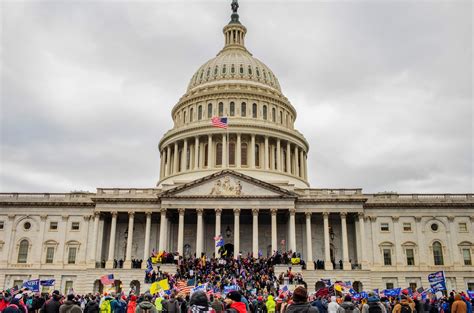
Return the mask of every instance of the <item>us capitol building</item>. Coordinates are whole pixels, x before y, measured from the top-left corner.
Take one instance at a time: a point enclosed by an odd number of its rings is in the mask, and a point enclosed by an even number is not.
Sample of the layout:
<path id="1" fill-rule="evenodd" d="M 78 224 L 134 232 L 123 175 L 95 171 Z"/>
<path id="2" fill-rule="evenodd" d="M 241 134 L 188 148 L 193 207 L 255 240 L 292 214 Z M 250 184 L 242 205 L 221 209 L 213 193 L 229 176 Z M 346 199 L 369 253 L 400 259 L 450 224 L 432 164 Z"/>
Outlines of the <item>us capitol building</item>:
<path id="1" fill-rule="evenodd" d="M 98 291 L 101 287 L 98 280 L 101 275 L 112 273 L 126 291 L 132 285 L 143 292 L 148 286 L 143 283 L 144 269 L 132 268 L 132 260 L 148 259 L 152 249 L 178 252 L 185 257 L 205 253 L 209 256 L 216 252 L 214 236 L 221 234 L 228 250 L 237 253 L 269 256 L 274 250 L 299 252 L 308 265 L 303 275 L 311 291 L 321 278 L 353 282 L 354 289 L 406 287 L 428 287 L 427 274 L 444 269 L 449 289 L 474 289 L 474 196 L 470 194 L 409 194 L 387 193 L 366 194 L 360 189 L 313 189 L 308 184 L 307 159 L 310 145 L 302 134 L 294 128 L 297 113 L 295 108 L 283 94 L 277 78 L 270 68 L 252 55 L 245 46 L 246 27 L 240 23 L 235 0 L 231 20 L 223 29 L 225 46 L 216 56 L 198 68 L 191 78 L 186 91 L 171 111 L 174 125 L 159 141 L 160 176 L 155 188 L 97 188 L 96 192 L 46 193 L 0 193 L 0 289 L 5 289 L 29 279 L 56 279 L 56 289 L 66 292 L 72 288 L 79 293 Z M 210 125 L 212 116 L 228 117 L 229 126 L 227 130 Z M 314 261 L 324 261 L 324 269 L 314 269 Z M 114 268 L 114 260 L 123 260 L 123 268 Z"/>

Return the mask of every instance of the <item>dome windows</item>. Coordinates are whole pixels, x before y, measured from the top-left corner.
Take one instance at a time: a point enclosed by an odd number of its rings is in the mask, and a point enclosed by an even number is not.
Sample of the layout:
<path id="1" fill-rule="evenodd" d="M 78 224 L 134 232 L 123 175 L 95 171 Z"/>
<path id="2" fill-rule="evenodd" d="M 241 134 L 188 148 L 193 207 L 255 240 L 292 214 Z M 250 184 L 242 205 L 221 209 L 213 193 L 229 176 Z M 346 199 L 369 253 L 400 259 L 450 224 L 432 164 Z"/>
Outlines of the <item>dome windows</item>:
<path id="1" fill-rule="evenodd" d="M 247 110 L 246 105 L 245 101 L 244 103 L 243 101 L 241 104 L 241 115 L 242 117 L 246 117 Z"/>
<path id="2" fill-rule="evenodd" d="M 234 74 L 235 72 L 235 67 L 233 63 L 231 66 L 231 74 Z"/>
<path id="3" fill-rule="evenodd" d="M 210 118 L 212 117 L 213 106 L 212 103 L 210 103 L 208 104 L 207 113 L 207 117 Z"/>
<path id="4" fill-rule="evenodd" d="M 199 105 L 198 108 L 198 120 L 201 120 L 202 118 L 202 112 L 203 114 L 202 109 L 202 105 Z"/>
<path id="5" fill-rule="evenodd" d="M 214 72 L 214 76 L 217 76 L 218 72 L 218 66 L 215 66 Z"/>
<path id="6" fill-rule="evenodd" d="M 263 107 L 263 119 L 266 120 L 267 120 L 267 107 L 265 104 Z"/>
<path id="7" fill-rule="evenodd" d="M 234 102 L 230 102 L 229 107 L 229 114 L 230 116 L 234 116 L 235 114 L 235 104 Z"/>
<path id="8" fill-rule="evenodd" d="M 226 64 L 224 64 L 222 68 L 222 73 L 225 74 L 226 72 Z"/>
<path id="9" fill-rule="evenodd" d="M 240 74 L 243 75 L 244 73 L 243 65 L 240 65 Z"/>
<path id="10" fill-rule="evenodd" d="M 256 69 L 256 73 L 257 77 L 260 77 L 260 72 L 258 66 Z"/>
<path id="11" fill-rule="evenodd" d="M 193 122 L 194 109 L 192 108 L 190 108 L 189 121 L 189 122 Z"/>
<path id="12" fill-rule="evenodd" d="M 224 105 L 221 101 L 218 105 L 218 114 L 220 117 L 224 116 Z"/>
<path id="13" fill-rule="evenodd" d="M 253 103 L 252 108 L 252 116 L 253 118 L 257 118 L 257 104 L 255 103 Z"/>
<path id="14" fill-rule="evenodd" d="M 276 110 L 273 106 L 272 111 L 272 122 L 276 122 Z"/>
<path id="15" fill-rule="evenodd" d="M 249 64 L 248 69 L 248 73 L 251 77 L 252 73 L 252 68 Z"/>

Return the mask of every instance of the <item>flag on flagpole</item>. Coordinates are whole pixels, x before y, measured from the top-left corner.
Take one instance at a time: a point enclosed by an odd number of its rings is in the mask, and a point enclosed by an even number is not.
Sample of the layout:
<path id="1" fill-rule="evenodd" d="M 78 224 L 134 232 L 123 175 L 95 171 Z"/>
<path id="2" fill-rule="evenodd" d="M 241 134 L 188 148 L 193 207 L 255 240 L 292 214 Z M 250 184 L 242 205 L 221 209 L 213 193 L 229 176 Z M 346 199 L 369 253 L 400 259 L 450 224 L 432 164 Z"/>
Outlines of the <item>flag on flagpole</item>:
<path id="1" fill-rule="evenodd" d="M 107 274 L 109 275 L 104 275 L 100 277 L 100 281 L 101 281 L 103 285 L 109 285 L 113 284 L 115 280 L 114 279 L 114 275 L 112 274 Z"/>
<path id="2" fill-rule="evenodd" d="M 226 117 L 220 117 L 214 116 L 213 118 L 212 116 L 211 122 L 212 126 L 220 128 L 227 129 L 228 127 L 228 118 Z"/>

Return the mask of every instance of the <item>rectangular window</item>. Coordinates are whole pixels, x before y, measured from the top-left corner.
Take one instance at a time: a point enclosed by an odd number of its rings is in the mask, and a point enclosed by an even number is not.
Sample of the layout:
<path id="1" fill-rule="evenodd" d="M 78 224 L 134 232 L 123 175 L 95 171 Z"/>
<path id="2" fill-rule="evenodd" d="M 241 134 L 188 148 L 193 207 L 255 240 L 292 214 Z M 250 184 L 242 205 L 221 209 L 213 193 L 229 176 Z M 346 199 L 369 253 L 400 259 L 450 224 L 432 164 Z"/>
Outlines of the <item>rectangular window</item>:
<path id="1" fill-rule="evenodd" d="M 52 229 L 53 231 L 58 229 L 58 222 L 50 222 L 49 228 L 50 232 Z"/>
<path id="2" fill-rule="evenodd" d="M 467 223 L 460 223 L 458 224 L 459 226 L 459 232 L 466 232 L 468 231 L 467 227 Z"/>
<path id="3" fill-rule="evenodd" d="M 412 227 L 411 223 L 403 223 L 403 231 L 407 232 L 411 232 L 412 231 Z"/>
<path id="4" fill-rule="evenodd" d="M 406 249 L 407 265 L 409 266 L 413 266 L 415 265 L 414 256 L 414 250 L 410 248 L 408 249 Z"/>
<path id="5" fill-rule="evenodd" d="M 4 228 L 4 221 L 0 221 L 0 230 L 3 230 Z"/>
<path id="6" fill-rule="evenodd" d="M 71 247 L 69 248 L 68 259 L 68 264 L 75 264 L 76 259 L 77 247 Z"/>
<path id="7" fill-rule="evenodd" d="M 213 107 L 212 103 L 209 103 L 208 106 L 207 110 L 207 114 L 208 118 L 211 118 L 213 113 L 212 110 L 213 112 Z"/>
<path id="8" fill-rule="evenodd" d="M 54 249 L 56 248 L 52 247 L 47 247 L 46 256 L 46 263 L 49 264 L 53 263 L 54 257 Z"/>
<path id="9" fill-rule="evenodd" d="M 387 282 L 386 285 L 386 289 L 393 289 L 394 288 L 394 284 L 392 283 Z"/>
<path id="10" fill-rule="evenodd" d="M 471 254 L 471 252 L 469 248 L 464 248 L 466 249 L 462 249 L 464 262 L 464 265 L 472 265 Z"/>
<path id="11" fill-rule="evenodd" d="M 65 283 L 65 287 L 64 294 L 68 294 L 72 292 L 73 290 L 73 281 L 66 281 Z"/>
<path id="12" fill-rule="evenodd" d="M 391 250 L 392 249 L 383 249 L 384 265 L 386 266 L 390 266 L 392 265 Z"/>
<path id="13" fill-rule="evenodd" d="M 71 226 L 71 230 L 79 230 L 80 225 L 79 222 L 72 222 Z"/>
<path id="14" fill-rule="evenodd" d="M 469 291 L 474 291 L 474 283 L 470 282 L 468 282 L 467 285 Z"/>
<path id="15" fill-rule="evenodd" d="M 13 287 L 17 286 L 21 287 L 23 284 L 23 280 L 14 280 L 12 288 Z"/>
<path id="16" fill-rule="evenodd" d="M 234 102 L 230 102 L 230 108 L 229 106 L 230 116 L 234 116 L 235 114 L 235 106 Z"/>
<path id="17" fill-rule="evenodd" d="M 245 102 L 241 104 L 241 115 L 242 117 L 246 117 L 246 112 L 247 114 L 246 109 L 246 104 Z"/>
<path id="18" fill-rule="evenodd" d="M 380 230 L 383 232 L 388 232 L 389 230 L 389 224 L 387 223 L 381 223 L 380 226 Z"/>

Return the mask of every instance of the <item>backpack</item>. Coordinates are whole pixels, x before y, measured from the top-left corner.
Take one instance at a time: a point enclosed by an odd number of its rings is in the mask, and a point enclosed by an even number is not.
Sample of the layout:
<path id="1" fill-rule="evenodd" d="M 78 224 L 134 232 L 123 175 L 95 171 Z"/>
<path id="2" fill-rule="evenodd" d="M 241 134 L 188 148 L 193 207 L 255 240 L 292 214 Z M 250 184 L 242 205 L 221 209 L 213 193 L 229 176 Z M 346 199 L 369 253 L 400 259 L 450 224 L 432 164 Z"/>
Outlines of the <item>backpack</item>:
<path id="1" fill-rule="evenodd" d="M 104 300 L 100 306 L 100 312 L 103 313 L 110 313 L 111 311 L 111 307 L 110 300 Z"/>
<path id="2" fill-rule="evenodd" d="M 266 308 L 265 304 L 262 302 L 258 302 L 256 312 L 260 313 L 265 312 Z"/>
<path id="3" fill-rule="evenodd" d="M 370 302 L 368 303 L 369 307 L 368 312 L 371 313 L 382 313 L 382 310 L 378 302 Z"/>
<path id="4" fill-rule="evenodd" d="M 412 313 L 412 311 L 411 307 L 407 304 L 401 304 L 401 306 L 400 313 Z"/>

